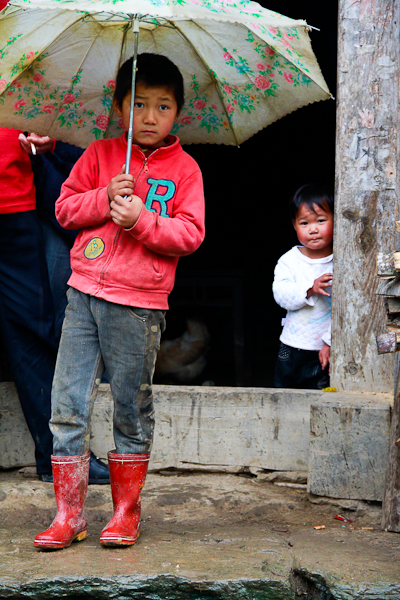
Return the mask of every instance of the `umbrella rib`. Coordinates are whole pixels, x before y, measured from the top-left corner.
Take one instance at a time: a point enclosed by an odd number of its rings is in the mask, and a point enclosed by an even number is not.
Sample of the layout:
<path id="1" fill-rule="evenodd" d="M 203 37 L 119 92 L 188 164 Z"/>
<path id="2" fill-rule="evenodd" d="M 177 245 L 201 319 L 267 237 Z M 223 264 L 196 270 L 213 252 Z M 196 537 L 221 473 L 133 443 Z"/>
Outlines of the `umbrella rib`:
<path id="1" fill-rule="evenodd" d="M 129 25 L 128 23 L 126 27 L 125 27 L 121 43 L 119 62 L 118 67 L 118 71 L 121 66 L 122 62 L 122 55 L 124 48 L 128 31 L 129 29 Z M 112 121 L 114 113 L 114 107 L 112 103 L 111 109 L 109 115 L 109 119 L 106 130 L 104 135 L 104 139 L 108 139 L 110 125 Z"/>
<path id="2" fill-rule="evenodd" d="M 45 47 L 41 49 L 40 54 L 25 66 L 25 68 L 21 70 L 17 77 L 18 78 L 26 72 L 32 65 L 47 49 L 55 40 L 53 38 Z M 63 29 L 63 33 L 65 32 L 77 22 L 75 19 L 64 31 Z M 47 22 L 46 20 L 46 24 L 52 21 L 53 19 L 53 15 Z M 21 7 L 21 10 L 28 10 L 26 9 L 22 9 Z"/>
<path id="3" fill-rule="evenodd" d="M 239 142 L 235 133 L 231 119 L 229 114 L 225 106 L 224 99 L 221 92 L 218 82 L 214 74 L 207 64 L 203 59 L 189 38 L 183 33 L 179 27 L 174 22 L 174 28 L 183 38 L 188 44 L 207 70 L 211 78 L 214 83 L 224 111 L 237 146 L 239 146 Z M 192 20 L 189 21 L 193 23 L 197 26 L 199 25 Z"/>
<path id="4" fill-rule="evenodd" d="M 78 67 L 75 73 L 75 76 L 77 72 L 78 72 L 86 58 L 91 49 L 98 38 L 101 34 L 101 32 L 99 32 L 94 38 L 91 42 L 89 49 L 87 50 Z M 55 117 L 51 124 L 51 128 L 55 124 L 59 115 L 59 110 L 57 110 L 56 114 L 55 112 Z M 85 15 L 74 21 L 73 25 L 80 22 L 82 23 L 86 15 Z M 69 30 L 67 28 L 65 31 Z M 72 77 L 71 81 L 71 83 L 73 79 Z"/>
<path id="5" fill-rule="evenodd" d="M 301 72 L 307 77 L 318 87 L 326 94 L 333 98 L 332 94 L 330 94 L 329 90 L 327 91 L 311 77 L 304 70 L 297 66 L 290 60 L 283 55 L 280 51 L 273 46 L 269 44 L 264 40 L 261 40 L 269 47 L 270 47 L 289 64 L 293 65 L 297 70 Z M 246 72 L 241 71 L 242 75 L 244 75 L 247 79 L 255 88 L 255 94 L 261 99 L 265 102 L 266 99 L 264 95 L 255 84 L 251 76 Z M 248 28 L 246 25 L 239 23 L 235 24 L 248 32 Z M 222 48 L 221 44 L 216 38 L 212 36 L 212 39 Z M 203 27 L 199 24 L 195 23 L 196 26 L 205 31 Z M 240 62 L 231 54 L 233 60 L 237 63 Z M 207 32 L 210 36 L 211 38 L 211 33 Z"/>
<path id="6" fill-rule="evenodd" d="M 316 85 L 322 90 L 333 98 L 332 94 L 329 91 L 329 89 L 327 93 L 321 86 L 321 85 L 316 82 L 310 75 L 306 73 L 304 69 L 299 66 L 295 65 L 293 61 L 284 56 L 284 54 L 273 46 L 264 40 L 262 41 L 268 46 L 274 49 L 275 53 L 282 57 L 283 59 L 294 66 L 297 70 L 301 72 L 307 77 Z M 307 25 L 300 25 L 302 26 L 306 29 L 311 26 Z M 318 62 L 315 57 L 316 62 L 318 67 L 319 67 Z M 242 27 L 245 27 L 241 24 L 238 24 Z M 284 27 L 289 27 L 287 26 L 281 26 Z"/>

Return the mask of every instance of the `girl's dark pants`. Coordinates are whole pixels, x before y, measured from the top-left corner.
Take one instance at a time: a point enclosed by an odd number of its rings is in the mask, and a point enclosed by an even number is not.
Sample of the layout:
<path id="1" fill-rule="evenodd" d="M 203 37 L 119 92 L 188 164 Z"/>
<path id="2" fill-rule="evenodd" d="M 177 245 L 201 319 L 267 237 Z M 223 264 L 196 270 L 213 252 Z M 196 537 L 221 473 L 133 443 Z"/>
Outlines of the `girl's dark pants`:
<path id="1" fill-rule="evenodd" d="M 274 382 L 274 387 L 281 388 L 314 389 L 322 389 L 329 386 L 328 368 L 323 370 L 320 363 L 317 351 L 297 349 L 280 342 L 279 351 L 275 369 Z"/>

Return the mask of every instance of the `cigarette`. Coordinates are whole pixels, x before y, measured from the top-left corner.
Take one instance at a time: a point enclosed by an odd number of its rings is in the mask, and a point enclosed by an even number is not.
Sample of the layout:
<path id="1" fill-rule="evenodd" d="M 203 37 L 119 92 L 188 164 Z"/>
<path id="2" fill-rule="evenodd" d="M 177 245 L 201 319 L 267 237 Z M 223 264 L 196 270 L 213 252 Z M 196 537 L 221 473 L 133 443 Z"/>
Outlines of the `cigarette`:
<path id="1" fill-rule="evenodd" d="M 31 142 L 30 144 L 31 148 L 32 154 L 35 155 L 37 154 L 35 145 L 33 145 L 35 144 Z"/>

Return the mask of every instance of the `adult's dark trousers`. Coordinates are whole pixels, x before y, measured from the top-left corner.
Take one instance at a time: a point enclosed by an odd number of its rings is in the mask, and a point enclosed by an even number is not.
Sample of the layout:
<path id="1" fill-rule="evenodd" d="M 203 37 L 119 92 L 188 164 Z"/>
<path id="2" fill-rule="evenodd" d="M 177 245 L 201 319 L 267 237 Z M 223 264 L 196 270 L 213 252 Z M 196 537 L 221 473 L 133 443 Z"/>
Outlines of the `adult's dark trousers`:
<path id="1" fill-rule="evenodd" d="M 24 212 L 0 215 L 0 327 L 2 338 L 25 418 L 35 444 L 35 455 L 38 474 L 51 472 L 52 436 L 48 425 L 51 415 L 51 389 L 55 366 L 57 351 L 54 329 L 54 309 L 49 282 L 48 270 L 45 256 L 43 230 L 34 210 Z"/>

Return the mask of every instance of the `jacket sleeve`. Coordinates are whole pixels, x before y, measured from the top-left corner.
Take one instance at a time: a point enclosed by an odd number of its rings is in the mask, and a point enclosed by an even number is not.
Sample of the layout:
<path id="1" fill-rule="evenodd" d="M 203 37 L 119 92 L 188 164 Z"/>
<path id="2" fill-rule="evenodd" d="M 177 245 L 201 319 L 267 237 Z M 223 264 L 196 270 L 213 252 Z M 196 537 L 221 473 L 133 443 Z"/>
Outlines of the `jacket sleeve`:
<path id="1" fill-rule="evenodd" d="M 200 169 L 190 175 L 177 189 L 174 201 L 172 217 L 163 217 L 144 206 L 136 223 L 128 232 L 150 250 L 159 254 L 176 257 L 188 255 L 195 251 L 203 241 L 205 233 L 204 216 L 205 211 L 203 183 Z"/>
<path id="2" fill-rule="evenodd" d="M 111 220 L 109 201 L 107 187 L 98 187 L 99 175 L 99 164 L 96 151 L 92 145 L 85 151 L 81 157 L 75 164 L 69 176 L 63 184 L 61 188 L 61 193 L 56 203 L 55 210 L 57 219 L 61 226 L 67 229 L 80 229 L 84 227 L 88 227 Z"/>
<path id="3" fill-rule="evenodd" d="M 285 257 L 281 257 L 278 262 L 275 268 L 273 287 L 273 293 L 275 301 L 283 308 L 291 311 L 298 310 L 308 305 L 313 307 L 318 299 L 318 295 L 313 295 L 306 299 L 307 292 L 313 285 L 314 279 L 308 274 L 301 270 L 301 265 L 291 264 Z"/>
<path id="4" fill-rule="evenodd" d="M 330 323 L 328 331 L 322 336 L 322 339 L 324 343 L 330 346 L 331 346 L 331 323 Z"/>

